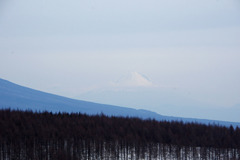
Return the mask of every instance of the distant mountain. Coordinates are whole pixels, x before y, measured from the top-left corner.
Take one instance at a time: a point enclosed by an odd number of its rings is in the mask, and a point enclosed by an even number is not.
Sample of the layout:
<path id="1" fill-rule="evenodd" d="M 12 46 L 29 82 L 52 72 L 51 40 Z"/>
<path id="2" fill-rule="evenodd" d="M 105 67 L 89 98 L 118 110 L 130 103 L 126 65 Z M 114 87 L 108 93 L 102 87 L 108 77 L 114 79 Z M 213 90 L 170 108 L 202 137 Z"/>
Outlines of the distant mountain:
<path id="1" fill-rule="evenodd" d="M 2 109 L 7 108 L 23 110 L 43 111 L 56 112 L 69 112 L 67 113 L 75 112 L 79 112 L 89 114 L 89 115 L 100 114 L 102 113 L 109 116 L 113 115 L 116 116 L 121 116 L 138 117 L 143 119 L 147 119 L 149 118 L 159 120 L 165 120 L 170 121 L 174 120 L 186 122 L 194 122 L 206 124 L 217 124 L 227 126 L 233 125 L 235 127 L 240 125 L 240 123 L 235 122 L 231 122 L 208 120 L 201 119 L 183 118 L 177 117 L 163 116 L 154 112 L 149 111 L 145 110 L 140 110 L 129 108 L 110 105 L 96 103 L 72 99 L 56 95 L 43 92 L 25 87 L 15 84 L 6 80 L 0 79 L 0 108 Z"/>
<path id="2" fill-rule="evenodd" d="M 155 85 L 145 76 L 137 72 L 131 72 L 131 73 L 127 75 L 122 77 L 116 82 L 114 84 L 117 88 L 117 86 L 126 87 L 151 87 Z"/>

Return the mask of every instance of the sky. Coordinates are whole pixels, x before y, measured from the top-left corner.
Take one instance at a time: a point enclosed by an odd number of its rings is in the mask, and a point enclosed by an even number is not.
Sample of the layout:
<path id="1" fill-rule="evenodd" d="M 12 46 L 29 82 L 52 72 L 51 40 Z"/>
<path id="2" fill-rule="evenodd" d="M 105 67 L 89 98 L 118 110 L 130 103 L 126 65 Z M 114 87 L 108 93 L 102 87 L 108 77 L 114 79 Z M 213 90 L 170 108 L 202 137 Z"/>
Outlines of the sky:
<path id="1" fill-rule="evenodd" d="M 140 109 L 147 109 L 164 115 L 234 121 L 240 122 L 240 62 L 240 0 L 234 0 L 134 0 L 130 1 L 124 0 L 119 1 L 101 0 L 54 0 L 50 1 L 44 0 L 0 0 L 0 77 L 18 84 L 43 91 L 73 98 L 108 104 L 118 105 Z"/>

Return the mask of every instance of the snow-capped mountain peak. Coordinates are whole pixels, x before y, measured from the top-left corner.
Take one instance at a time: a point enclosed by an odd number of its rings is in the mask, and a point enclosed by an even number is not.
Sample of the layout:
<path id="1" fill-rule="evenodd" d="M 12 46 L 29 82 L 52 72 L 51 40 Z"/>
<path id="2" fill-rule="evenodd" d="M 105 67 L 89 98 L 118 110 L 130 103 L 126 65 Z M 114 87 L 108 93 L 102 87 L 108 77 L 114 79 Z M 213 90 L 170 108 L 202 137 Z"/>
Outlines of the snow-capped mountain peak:
<path id="1" fill-rule="evenodd" d="M 117 86 L 128 87 L 149 87 L 154 86 L 152 82 L 145 76 L 137 72 L 131 72 L 129 75 L 125 76 L 120 79 L 115 83 Z"/>

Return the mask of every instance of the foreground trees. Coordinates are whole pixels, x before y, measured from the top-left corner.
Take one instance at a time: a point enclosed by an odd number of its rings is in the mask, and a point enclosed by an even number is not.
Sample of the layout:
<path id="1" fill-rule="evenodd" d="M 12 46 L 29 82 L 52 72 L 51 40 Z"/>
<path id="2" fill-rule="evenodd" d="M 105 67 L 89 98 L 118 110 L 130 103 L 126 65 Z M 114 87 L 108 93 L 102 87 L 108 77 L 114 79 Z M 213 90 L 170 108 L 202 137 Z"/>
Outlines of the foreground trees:
<path id="1" fill-rule="evenodd" d="M 35 113 L 31 111 L 23 111 L 0 110 L 0 159 L 20 159 L 48 160 L 65 159 L 71 160 L 84 159 L 136 159 L 220 159 L 240 159 L 240 129 L 231 127 L 209 126 L 200 124 L 190 123 L 185 124 L 181 122 L 160 122 L 153 120 L 143 120 L 136 118 L 110 117 L 102 115 L 90 116 L 82 114 L 73 114 L 61 113 L 55 114 L 46 112 L 42 113 Z"/>

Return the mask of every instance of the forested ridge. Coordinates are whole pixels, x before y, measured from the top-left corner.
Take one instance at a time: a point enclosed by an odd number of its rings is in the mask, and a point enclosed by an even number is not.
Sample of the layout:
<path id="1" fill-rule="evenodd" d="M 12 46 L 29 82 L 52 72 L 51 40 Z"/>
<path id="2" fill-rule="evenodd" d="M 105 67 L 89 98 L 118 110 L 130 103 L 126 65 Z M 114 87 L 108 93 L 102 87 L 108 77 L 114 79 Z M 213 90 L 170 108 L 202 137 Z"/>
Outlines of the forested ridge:
<path id="1" fill-rule="evenodd" d="M 128 159 L 129 155 L 134 159 L 164 159 L 171 154 L 172 159 L 185 159 L 186 157 L 203 156 L 210 159 L 216 157 L 220 159 L 225 156 L 228 158 L 238 159 L 240 154 L 240 128 L 226 127 L 214 125 L 207 125 L 192 123 L 174 122 L 169 122 L 165 121 L 161 122 L 152 119 L 144 120 L 138 118 L 122 117 L 108 117 L 104 115 L 97 115 L 91 116 L 79 113 L 59 113 L 55 114 L 47 112 L 43 112 L 39 113 L 30 111 L 19 111 L 7 109 L 8 110 L 0 110 L 0 159 L 65 159 L 101 159 Z"/>

